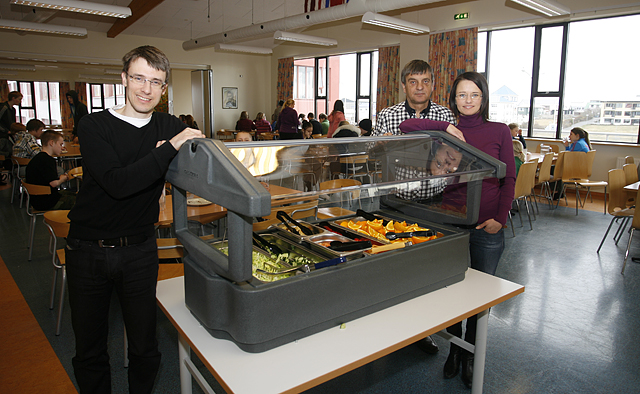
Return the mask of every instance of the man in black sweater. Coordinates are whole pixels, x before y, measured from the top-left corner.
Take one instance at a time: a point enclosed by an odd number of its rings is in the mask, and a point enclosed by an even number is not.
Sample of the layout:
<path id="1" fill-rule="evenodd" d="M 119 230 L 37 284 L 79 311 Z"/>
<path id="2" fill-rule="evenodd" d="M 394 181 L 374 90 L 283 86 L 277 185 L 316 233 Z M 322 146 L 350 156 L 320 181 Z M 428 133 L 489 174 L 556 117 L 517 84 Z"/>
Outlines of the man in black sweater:
<path id="1" fill-rule="evenodd" d="M 151 393 L 160 363 L 160 355 L 156 338 L 156 304 L 155 295 L 158 267 L 157 247 L 154 232 L 154 223 L 158 220 L 160 195 L 164 185 L 165 174 L 172 159 L 186 140 L 205 137 L 200 131 L 189 128 L 175 116 L 153 111 L 166 89 L 170 68 L 169 61 L 161 51 L 151 46 L 144 46 L 132 50 L 123 57 L 122 83 L 126 88 L 126 104 L 83 117 L 78 126 L 78 135 L 83 155 L 83 182 L 74 207 L 68 215 L 71 222 L 67 241 L 66 258 L 71 315 L 76 342 L 76 354 L 73 360 L 74 371 L 81 393 L 111 393 L 109 357 L 107 352 L 108 318 L 112 290 L 116 291 L 121 307 L 129 345 L 129 393 Z"/>

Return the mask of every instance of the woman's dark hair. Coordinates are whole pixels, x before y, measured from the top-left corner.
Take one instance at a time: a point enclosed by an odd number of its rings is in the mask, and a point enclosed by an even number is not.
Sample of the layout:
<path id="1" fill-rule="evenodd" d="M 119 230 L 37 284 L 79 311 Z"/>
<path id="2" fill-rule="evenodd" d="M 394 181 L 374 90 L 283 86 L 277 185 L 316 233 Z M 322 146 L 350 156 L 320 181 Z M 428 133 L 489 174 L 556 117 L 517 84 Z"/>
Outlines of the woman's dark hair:
<path id="1" fill-rule="evenodd" d="M 332 113 L 334 113 L 337 111 L 343 112 L 344 114 L 344 105 L 342 101 L 340 100 L 336 100 L 334 104 L 334 107 Z"/>
<path id="2" fill-rule="evenodd" d="M 455 80 L 452 86 L 449 99 L 449 106 L 456 118 L 459 119 L 460 115 L 456 101 L 457 87 L 460 81 L 467 80 L 474 83 L 480 90 L 482 96 L 479 113 L 482 117 L 484 121 L 488 121 L 489 117 L 489 94 L 487 81 L 484 76 L 476 72 L 466 72 L 459 75 Z"/>
<path id="3" fill-rule="evenodd" d="M 312 128 L 313 127 L 311 123 L 305 120 L 306 121 L 302 121 L 302 125 L 301 126 L 302 130 L 304 130 L 310 127 Z"/>
<path id="4" fill-rule="evenodd" d="M 593 150 L 592 146 L 591 146 L 589 138 L 588 133 L 587 131 L 579 127 L 575 127 L 570 131 L 577 135 L 581 138 L 585 140 L 586 143 L 590 150 Z"/>

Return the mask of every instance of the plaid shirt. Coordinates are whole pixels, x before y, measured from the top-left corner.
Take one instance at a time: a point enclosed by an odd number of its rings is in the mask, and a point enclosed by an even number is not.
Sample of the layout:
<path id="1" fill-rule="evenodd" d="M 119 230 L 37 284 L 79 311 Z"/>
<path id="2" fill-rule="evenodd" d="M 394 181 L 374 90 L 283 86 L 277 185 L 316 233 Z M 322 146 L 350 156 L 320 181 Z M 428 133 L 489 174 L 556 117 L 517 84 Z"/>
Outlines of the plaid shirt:
<path id="1" fill-rule="evenodd" d="M 446 178 L 438 178 L 411 182 L 405 185 L 402 185 L 397 188 L 396 195 L 397 196 L 403 199 L 415 201 L 425 200 L 434 196 L 442 193 L 445 188 L 450 182 L 450 177 Z M 424 168 L 409 166 L 396 166 L 396 180 L 415 179 L 425 178 L 431 174 Z"/>
<path id="2" fill-rule="evenodd" d="M 12 154 L 14 157 L 25 158 L 32 158 L 40 152 L 42 148 L 38 144 L 36 139 L 33 135 L 26 131 L 22 131 L 17 133 L 15 138 L 16 140 L 14 145 Z"/>
<path id="3" fill-rule="evenodd" d="M 409 118 L 416 118 L 416 111 L 410 107 L 407 101 L 389 107 L 385 108 L 377 115 L 376 127 L 371 134 L 375 136 L 382 135 L 389 133 L 396 135 L 403 134 L 399 129 L 400 123 Z M 423 119 L 429 119 L 439 121 L 446 121 L 452 124 L 456 124 L 454 114 L 447 108 L 434 103 L 430 101 L 426 109 L 420 112 L 419 117 Z"/>

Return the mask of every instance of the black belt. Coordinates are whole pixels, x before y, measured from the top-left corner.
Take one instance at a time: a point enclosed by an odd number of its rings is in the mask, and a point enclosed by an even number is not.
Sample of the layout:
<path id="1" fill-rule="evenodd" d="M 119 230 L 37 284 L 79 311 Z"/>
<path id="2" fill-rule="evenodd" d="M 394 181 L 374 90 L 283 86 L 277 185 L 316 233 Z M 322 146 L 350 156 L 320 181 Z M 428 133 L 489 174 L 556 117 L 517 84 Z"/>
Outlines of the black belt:
<path id="1" fill-rule="evenodd" d="M 121 247 L 133 245 L 142 243 L 149 238 L 147 235 L 135 235 L 133 236 L 129 236 L 110 239 L 106 239 L 94 241 L 99 245 L 97 246 L 104 248 Z"/>

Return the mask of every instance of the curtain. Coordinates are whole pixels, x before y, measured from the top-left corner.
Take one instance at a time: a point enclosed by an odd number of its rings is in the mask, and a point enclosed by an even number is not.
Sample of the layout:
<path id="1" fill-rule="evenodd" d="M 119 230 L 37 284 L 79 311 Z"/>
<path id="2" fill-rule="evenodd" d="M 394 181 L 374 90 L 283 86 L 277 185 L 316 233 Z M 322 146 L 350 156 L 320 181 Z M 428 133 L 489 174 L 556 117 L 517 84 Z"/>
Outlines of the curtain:
<path id="1" fill-rule="evenodd" d="M 293 56 L 289 58 L 278 59 L 278 71 L 277 92 L 277 96 L 278 100 L 282 100 L 293 99 L 293 89 L 294 67 L 294 61 Z"/>
<path id="2" fill-rule="evenodd" d="M 87 96 L 86 92 L 87 88 L 87 83 L 83 82 L 76 82 L 75 85 L 75 89 L 78 94 L 78 98 L 80 102 L 87 104 Z"/>
<path id="3" fill-rule="evenodd" d="M 384 108 L 391 106 L 397 103 L 399 98 L 400 74 L 400 65 L 399 46 L 379 48 L 378 73 L 377 77 L 378 83 L 377 87 L 376 112 L 380 112 Z"/>
<path id="4" fill-rule="evenodd" d="M 7 80 L 3 79 L 0 79 L 0 102 L 4 102 L 8 101 L 8 95 L 9 91 L 8 84 Z"/>
<path id="5" fill-rule="evenodd" d="M 69 82 L 59 82 L 59 98 L 61 105 L 60 104 L 61 111 L 62 127 L 70 129 L 73 128 L 73 118 L 70 107 L 67 102 L 66 95 L 69 92 L 70 88 Z"/>
<path id="6" fill-rule="evenodd" d="M 169 113 L 168 102 L 168 89 L 165 89 L 165 90 L 158 104 L 154 109 L 157 112 Z"/>
<path id="7" fill-rule="evenodd" d="M 441 105 L 447 105 L 452 84 L 456 77 L 464 72 L 477 70 L 477 38 L 478 32 L 477 28 L 472 28 L 430 35 L 429 60 L 431 66 L 432 66 L 436 83 L 434 89 L 431 99 L 432 101 Z"/>

